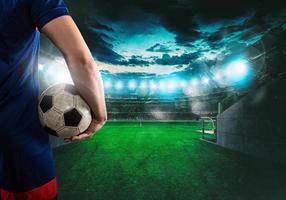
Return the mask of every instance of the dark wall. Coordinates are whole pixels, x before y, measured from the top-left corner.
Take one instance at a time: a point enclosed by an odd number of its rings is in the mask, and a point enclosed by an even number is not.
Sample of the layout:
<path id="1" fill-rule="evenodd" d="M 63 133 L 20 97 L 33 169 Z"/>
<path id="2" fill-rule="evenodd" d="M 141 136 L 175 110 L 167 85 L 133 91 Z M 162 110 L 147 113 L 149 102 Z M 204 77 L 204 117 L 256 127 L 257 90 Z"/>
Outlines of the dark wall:
<path id="1" fill-rule="evenodd" d="M 259 157 L 286 164 L 286 76 L 284 75 L 271 80 L 246 96 L 218 116 L 217 122 L 218 144 L 224 147 L 239 151 Z"/>

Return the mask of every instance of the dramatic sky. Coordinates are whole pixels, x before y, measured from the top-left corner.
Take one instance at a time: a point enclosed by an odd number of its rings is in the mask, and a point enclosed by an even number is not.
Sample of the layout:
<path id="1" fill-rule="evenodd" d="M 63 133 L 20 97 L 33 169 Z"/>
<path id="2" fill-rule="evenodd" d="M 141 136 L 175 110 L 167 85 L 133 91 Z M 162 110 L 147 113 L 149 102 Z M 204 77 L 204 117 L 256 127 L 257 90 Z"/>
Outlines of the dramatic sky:
<path id="1" fill-rule="evenodd" d="M 226 0 L 66 0 L 70 13 L 77 23 L 93 54 L 103 71 L 112 74 L 124 74 L 155 75 L 189 74 L 205 73 L 212 70 L 225 61 L 237 56 L 243 57 L 252 50 L 251 59 L 267 51 L 264 46 L 265 37 L 277 32 L 285 35 L 286 23 L 286 1 L 266 0 L 240 0 L 236 1 Z M 49 47 L 44 44 L 44 50 L 51 53 Z"/>

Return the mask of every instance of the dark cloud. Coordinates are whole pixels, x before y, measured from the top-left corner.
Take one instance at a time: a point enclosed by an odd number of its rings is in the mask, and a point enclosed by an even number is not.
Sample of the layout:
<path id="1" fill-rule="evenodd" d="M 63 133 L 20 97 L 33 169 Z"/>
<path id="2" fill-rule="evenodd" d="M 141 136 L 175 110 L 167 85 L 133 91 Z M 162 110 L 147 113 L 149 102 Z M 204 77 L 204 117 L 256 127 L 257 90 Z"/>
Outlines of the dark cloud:
<path id="1" fill-rule="evenodd" d="M 238 1 L 220 0 L 213 1 L 207 0 L 194 0 L 192 4 L 192 6 L 195 11 L 197 16 L 199 16 L 202 21 L 207 22 L 214 22 L 219 20 L 228 19 L 234 19 L 238 17 L 244 16 L 251 12 L 256 8 L 259 1 L 257 0 L 242 0 Z"/>
<path id="2" fill-rule="evenodd" d="M 199 24 L 193 19 L 198 18 L 207 23 L 217 22 L 221 20 L 230 19 L 234 19 L 248 15 L 251 13 L 256 13 L 253 17 L 252 21 L 258 20 L 262 20 L 265 15 L 271 11 L 276 10 L 283 10 L 283 5 L 285 9 L 285 1 L 274 1 L 258 0 L 243 0 L 235 2 L 227 0 L 219 0 L 215 1 L 205 0 L 186 0 L 182 1 L 168 0 L 159 0 L 155 1 L 151 0 L 112 0 L 107 2 L 102 0 L 94 0 L 94 5 L 98 6 L 98 9 L 101 15 L 113 20 L 134 21 L 144 21 L 144 16 L 142 12 L 152 13 L 160 18 L 161 24 L 170 31 L 176 34 L 176 41 L 181 45 L 185 45 L 201 37 L 201 33 L 197 31 Z M 240 28 L 233 26 L 229 26 L 227 31 L 235 31 L 231 29 Z"/>
<path id="3" fill-rule="evenodd" d="M 268 51 L 272 51 L 276 48 L 286 47 L 286 31 L 280 27 L 278 27 L 269 31 L 262 37 L 261 41 L 258 41 L 254 46 L 260 45 L 260 43 L 262 43 L 264 47 L 264 49 Z"/>
<path id="4" fill-rule="evenodd" d="M 202 60 L 202 52 L 221 51 L 226 54 L 236 54 L 247 51 L 251 42 L 248 41 L 255 41 L 254 47 L 259 43 L 263 43 L 265 49 L 270 49 L 274 46 L 280 45 L 282 39 L 285 34 L 285 30 L 279 28 L 279 23 L 286 20 L 286 15 L 284 15 L 286 8 L 286 1 L 270 0 L 243 0 L 239 1 L 221 0 L 120 0 L 94 0 L 80 1 L 66 0 L 72 16 L 75 20 L 95 58 L 101 61 L 116 64 L 131 66 L 147 66 L 155 64 L 164 65 L 190 65 L 185 73 L 195 73 L 208 70 L 210 66 L 215 65 L 216 59 L 208 60 Z M 153 32 L 158 28 L 163 28 L 174 34 L 174 40 L 171 45 L 165 43 L 161 41 L 150 41 L 150 48 L 137 49 L 136 53 L 142 51 L 142 55 L 146 50 L 150 54 L 157 52 L 163 53 L 163 56 L 157 57 L 153 55 L 148 58 L 141 56 L 124 57 L 116 45 L 124 43 L 126 38 L 121 38 L 120 34 L 128 36 L 152 36 Z M 53 51 L 47 42 L 43 42 L 44 49 L 48 51 Z M 181 55 L 172 56 L 175 50 L 181 53 Z M 133 55 L 130 51 L 123 49 L 124 52 Z M 255 38 L 260 38 L 256 43 Z M 135 49 L 136 44 L 131 45 Z M 201 27 L 206 27 L 204 31 Z"/>
<path id="5" fill-rule="evenodd" d="M 133 56 L 129 59 L 124 61 L 122 61 L 119 63 L 117 63 L 121 65 L 134 66 L 147 66 L 151 63 L 150 62 L 143 59 L 142 56 Z"/>
<path id="6" fill-rule="evenodd" d="M 166 53 L 171 51 L 171 49 L 164 45 L 158 43 L 156 44 L 151 47 L 147 49 L 146 50 L 146 51 L 153 52 L 159 52 Z"/>
<path id="7" fill-rule="evenodd" d="M 103 33 L 99 33 L 99 36 L 100 34 L 101 38 L 106 39 L 109 41 L 115 41 L 115 39 L 111 36 L 107 34 Z"/>
<path id="8" fill-rule="evenodd" d="M 199 58 L 200 54 L 201 53 L 191 53 L 189 54 L 183 54 L 179 56 L 171 56 L 168 54 L 163 54 L 163 56 L 162 57 L 155 60 L 156 65 L 157 64 L 164 65 L 177 65 L 188 64 L 192 63 L 195 59 Z"/>
<path id="9" fill-rule="evenodd" d="M 254 27 L 252 28 L 248 31 L 240 35 L 240 40 L 243 41 L 247 40 L 256 35 L 264 34 L 264 33 L 267 29 L 266 30 L 260 27 Z"/>
<path id="10" fill-rule="evenodd" d="M 168 30 L 176 34 L 175 39 L 179 45 L 187 45 L 191 42 L 203 37 L 202 33 L 198 32 L 199 23 L 212 23 L 221 21 L 227 19 L 227 20 L 239 18 L 254 13 L 252 19 L 248 21 L 248 26 L 251 27 L 257 23 L 262 24 L 264 16 L 271 11 L 282 10 L 285 8 L 286 1 L 248 0 L 242 0 L 237 2 L 226 0 L 219 0 L 215 1 L 207 0 L 156 0 L 111 0 L 107 1 L 103 0 L 90 0 L 88 6 L 92 8 L 95 16 L 99 16 L 113 22 L 119 22 L 127 24 L 129 27 L 126 31 L 130 31 L 128 29 L 137 29 L 139 33 L 145 30 L 149 30 L 145 27 L 152 26 L 151 17 L 157 16 L 164 27 Z M 232 32 L 243 27 L 235 26 L 231 26 L 231 24 L 225 28 L 210 36 L 208 40 L 212 42 L 219 40 L 224 36 L 225 32 Z M 100 23 L 96 20 L 92 20 L 92 22 L 88 25 L 97 28 L 110 29 L 105 25 Z M 67 1 L 72 5 L 76 4 L 71 1 Z M 86 8 L 81 11 L 85 12 Z"/>
<path id="11" fill-rule="evenodd" d="M 118 62 L 118 64 L 128 66 L 147 66 L 156 64 L 161 65 L 182 65 L 189 64 L 195 61 L 200 55 L 200 53 L 197 53 L 183 54 L 179 56 L 171 56 L 167 53 L 164 53 L 161 58 L 153 57 L 152 60 L 147 60 L 145 59 L 141 56 L 133 56 L 129 59 L 122 61 Z"/>
<path id="12" fill-rule="evenodd" d="M 220 30 L 210 34 L 209 35 L 208 37 L 205 38 L 210 42 L 217 42 L 223 39 L 223 38 L 228 36 L 236 32 L 239 32 L 244 29 L 243 28 L 241 25 L 234 25 L 230 26 L 222 27 Z"/>
<path id="13" fill-rule="evenodd" d="M 82 30 L 86 30 L 83 33 L 83 35 L 88 45 L 92 51 L 93 56 L 97 59 L 104 62 L 114 63 L 114 64 L 120 61 L 123 57 L 114 51 L 112 50 L 113 46 L 113 44 L 108 42 L 104 39 L 105 35 L 104 34 L 95 32 L 90 30 L 91 29 L 82 28 Z"/>
<path id="14" fill-rule="evenodd" d="M 111 27 L 106 24 L 101 23 L 96 16 L 90 14 L 95 12 L 92 1 L 85 1 L 84 3 L 79 1 L 71 1 L 67 0 L 66 3 L 72 16 L 80 30 L 94 57 L 99 60 L 104 62 L 115 63 L 119 62 L 123 57 L 114 51 L 113 50 L 113 42 L 115 42 L 115 39 L 111 37 L 108 33 L 112 33 L 115 31 Z M 44 42 L 43 49 L 49 49 L 51 44 Z"/>
<path id="15" fill-rule="evenodd" d="M 111 32 L 115 31 L 110 27 L 101 23 L 95 18 L 90 18 L 92 19 L 89 19 L 86 23 L 87 26 L 94 29 L 103 30 Z"/>
<path id="16" fill-rule="evenodd" d="M 232 54 L 235 54 L 243 52 L 247 47 L 247 44 L 242 42 L 233 42 L 231 43 L 227 45 L 226 44 L 226 49 L 230 52 L 232 52 Z"/>
<path id="17" fill-rule="evenodd" d="M 189 43 L 194 41 L 198 39 L 204 37 L 201 35 L 202 34 L 196 31 L 191 32 L 193 33 L 184 34 L 186 33 L 181 34 L 177 34 L 175 38 L 177 43 L 180 45 L 182 45 L 186 46 L 190 45 Z"/>

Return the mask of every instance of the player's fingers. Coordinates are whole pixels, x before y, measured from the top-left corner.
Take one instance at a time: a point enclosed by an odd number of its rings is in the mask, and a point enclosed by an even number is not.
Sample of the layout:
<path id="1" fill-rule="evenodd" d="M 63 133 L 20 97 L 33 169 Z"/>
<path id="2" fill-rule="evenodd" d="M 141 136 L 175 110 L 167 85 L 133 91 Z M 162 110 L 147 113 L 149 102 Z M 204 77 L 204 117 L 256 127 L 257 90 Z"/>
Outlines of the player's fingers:
<path id="1" fill-rule="evenodd" d="M 74 141 L 78 141 L 86 139 L 90 137 L 91 136 L 85 133 L 75 136 L 73 136 L 71 140 Z"/>
<path id="2" fill-rule="evenodd" d="M 95 133 L 92 131 L 86 131 L 82 134 L 87 134 L 89 138 L 93 136 Z"/>
<path id="3" fill-rule="evenodd" d="M 84 140 L 89 138 L 94 134 L 87 132 L 85 132 L 79 135 L 68 138 L 65 138 L 64 141 L 67 142 L 79 141 Z"/>
<path id="4" fill-rule="evenodd" d="M 96 131 L 96 126 L 95 125 L 91 125 L 87 130 L 82 133 L 83 134 L 88 134 L 90 137 L 94 135 Z"/>
<path id="5" fill-rule="evenodd" d="M 65 142 L 70 142 L 72 139 L 72 137 L 67 137 L 65 138 L 64 139 Z"/>
<path id="6" fill-rule="evenodd" d="M 64 138 L 65 143 L 66 142 L 69 142 L 73 139 L 69 138 Z"/>
<path id="7" fill-rule="evenodd" d="M 81 140 L 83 140 L 78 138 L 72 137 L 74 138 L 65 138 L 64 141 L 67 142 L 72 142 Z"/>
<path id="8" fill-rule="evenodd" d="M 94 124 L 93 121 L 85 132 L 91 133 L 92 132 L 93 133 L 96 129 L 96 124 Z"/>
<path id="9" fill-rule="evenodd" d="M 91 137 L 95 134 L 96 128 L 96 124 L 92 123 L 91 124 L 86 131 L 76 136 L 71 137 L 69 138 L 65 138 L 64 141 L 68 142 L 75 141 L 79 141 L 87 139 Z"/>

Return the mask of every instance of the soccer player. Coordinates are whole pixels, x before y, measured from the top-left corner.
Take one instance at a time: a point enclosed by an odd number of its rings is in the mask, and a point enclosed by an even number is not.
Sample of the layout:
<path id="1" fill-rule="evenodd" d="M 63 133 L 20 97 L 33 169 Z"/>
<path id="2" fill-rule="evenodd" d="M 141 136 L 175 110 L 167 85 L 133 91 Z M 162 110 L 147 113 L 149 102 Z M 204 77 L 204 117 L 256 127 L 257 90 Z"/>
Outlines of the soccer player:
<path id="1" fill-rule="evenodd" d="M 106 120 L 106 111 L 102 81 L 92 56 L 86 44 L 74 22 L 69 15 L 63 0 L 0 0 L 0 200 L 47 200 L 56 199 L 57 193 L 57 187 L 51 149 L 48 140 L 48 134 L 44 132 L 40 124 L 37 113 L 38 95 L 38 87 L 37 72 L 39 45 L 40 33 L 45 34 L 57 47 L 62 53 L 66 61 L 76 87 L 90 106 L 94 114 L 94 118 L 91 123 L 87 131 L 79 135 L 66 139 L 71 141 L 82 140 L 90 137 L 102 127 Z"/>

